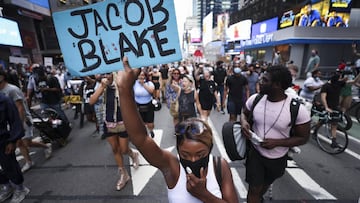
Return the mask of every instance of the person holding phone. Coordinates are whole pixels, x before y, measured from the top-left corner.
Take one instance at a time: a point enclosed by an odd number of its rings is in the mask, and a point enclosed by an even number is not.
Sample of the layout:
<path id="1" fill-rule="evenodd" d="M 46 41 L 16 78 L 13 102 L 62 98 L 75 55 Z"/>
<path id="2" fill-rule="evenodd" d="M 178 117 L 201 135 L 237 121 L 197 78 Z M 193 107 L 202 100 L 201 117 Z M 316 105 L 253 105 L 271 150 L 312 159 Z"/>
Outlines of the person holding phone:
<path id="1" fill-rule="evenodd" d="M 123 58 L 124 71 L 119 71 L 117 78 L 117 85 L 119 90 L 120 106 L 126 128 L 130 139 L 147 161 L 153 166 L 157 168 L 163 173 L 168 190 L 168 196 L 169 202 L 185 202 L 189 203 L 198 202 L 238 202 L 238 201 L 230 169 L 228 164 L 225 160 L 221 159 L 221 183 L 217 182 L 213 159 L 210 153 L 213 145 L 213 140 L 211 128 L 202 120 L 195 118 L 191 118 L 179 123 L 176 127 L 176 143 L 178 155 L 172 153 L 160 148 L 147 134 L 146 128 L 137 110 L 136 104 L 134 100 L 134 93 L 132 87 L 140 72 L 140 69 L 131 69 L 127 57 Z"/>

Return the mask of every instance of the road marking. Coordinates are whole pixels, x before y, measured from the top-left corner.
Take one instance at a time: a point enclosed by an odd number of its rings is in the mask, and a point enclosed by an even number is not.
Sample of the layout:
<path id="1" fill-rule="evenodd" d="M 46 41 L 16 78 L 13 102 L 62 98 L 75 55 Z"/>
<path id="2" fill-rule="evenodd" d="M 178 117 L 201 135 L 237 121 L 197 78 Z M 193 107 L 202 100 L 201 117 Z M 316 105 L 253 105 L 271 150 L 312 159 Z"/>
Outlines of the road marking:
<path id="1" fill-rule="evenodd" d="M 225 148 L 223 142 L 213 124 L 210 118 L 208 118 L 208 123 L 212 130 L 213 135 L 214 139 L 215 142 L 221 155 L 227 162 L 231 162 L 225 150 Z M 233 168 L 231 168 L 232 173 L 233 177 L 233 181 L 241 199 L 246 199 L 247 195 L 247 190 L 241 179 L 239 174 L 237 170 Z"/>
<path id="2" fill-rule="evenodd" d="M 299 168 L 298 167 L 295 161 L 290 161 L 289 159 L 288 163 L 288 167 L 290 167 L 291 168 L 286 168 L 286 170 L 298 184 L 317 200 L 327 199 L 328 200 L 336 200 L 337 198 L 333 196 L 333 195 L 329 193 L 312 179 L 309 175 L 305 173 L 305 171 Z"/>
<path id="3" fill-rule="evenodd" d="M 133 188 L 133 195 L 138 196 L 150 180 L 158 170 L 157 168 L 150 165 L 144 158 L 140 153 L 139 155 L 139 161 L 140 165 L 139 168 L 135 170 L 132 166 L 131 168 L 131 172 Z M 162 137 L 163 135 L 163 130 L 161 129 L 155 129 L 154 131 L 155 137 L 153 138 L 156 143 L 160 146 Z M 175 146 L 171 147 L 164 149 L 168 151 L 173 151 L 175 148 Z M 132 162 L 130 158 L 130 162 L 132 165 Z"/>

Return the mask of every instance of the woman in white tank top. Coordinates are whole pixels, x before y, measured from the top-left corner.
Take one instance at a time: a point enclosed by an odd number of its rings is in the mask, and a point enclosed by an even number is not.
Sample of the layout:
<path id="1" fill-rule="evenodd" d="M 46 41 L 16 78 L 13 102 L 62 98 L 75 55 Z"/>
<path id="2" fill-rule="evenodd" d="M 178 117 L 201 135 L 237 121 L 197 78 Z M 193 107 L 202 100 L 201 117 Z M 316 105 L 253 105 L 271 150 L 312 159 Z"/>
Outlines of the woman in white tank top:
<path id="1" fill-rule="evenodd" d="M 139 69 L 130 69 L 127 57 L 123 57 L 123 61 L 125 70 L 118 73 L 117 83 L 119 90 L 120 106 L 124 122 L 131 141 L 138 149 L 147 161 L 163 173 L 167 185 L 169 202 L 189 203 L 206 202 L 229 202 L 238 203 L 238 197 L 234 185 L 229 165 L 224 159 L 221 159 L 221 177 L 218 184 L 216 176 L 212 157 L 210 154 L 213 144 L 213 140 L 211 128 L 204 122 L 200 119 L 192 118 L 186 120 L 178 124 L 176 128 L 176 136 L 178 156 L 160 148 L 148 135 L 145 127 L 137 111 L 132 90 L 133 85 L 140 71 Z"/>

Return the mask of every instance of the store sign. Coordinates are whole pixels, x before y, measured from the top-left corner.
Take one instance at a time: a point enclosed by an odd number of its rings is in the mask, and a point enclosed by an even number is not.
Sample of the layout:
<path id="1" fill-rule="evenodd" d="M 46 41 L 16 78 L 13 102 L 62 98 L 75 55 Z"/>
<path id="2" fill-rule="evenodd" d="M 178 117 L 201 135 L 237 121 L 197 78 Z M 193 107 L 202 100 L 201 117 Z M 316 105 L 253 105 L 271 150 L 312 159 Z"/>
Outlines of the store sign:
<path id="1" fill-rule="evenodd" d="M 278 25 L 278 17 L 277 17 L 257 23 L 252 25 L 252 30 L 251 34 L 252 36 L 251 38 L 253 39 L 268 33 L 271 33 L 277 31 Z"/>
<path id="2" fill-rule="evenodd" d="M 80 76 L 91 75 L 101 73 L 107 73 L 123 69 L 122 58 L 127 56 L 132 67 L 141 67 L 156 64 L 164 64 L 175 61 L 181 60 L 182 56 L 178 38 L 178 33 L 173 0 L 162 0 L 156 1 L 144 0 L 130 1 L 108 0 L 102 2 L 64 11 L 54 13 L 53 16 L 56 32 L 64 58 L 65 64 L 72 75 Z"/>
<path id="3" fill-rule="evenodd" d="M 242 47 L 256 45 L 262 44 L 269 43 L 273 41 L 273 33 L 268 34 L 258 35 L 257 36 L 257 37 L 253 39 L 249 40 L 244 40 L 240 41 L 240 46 Z"/>

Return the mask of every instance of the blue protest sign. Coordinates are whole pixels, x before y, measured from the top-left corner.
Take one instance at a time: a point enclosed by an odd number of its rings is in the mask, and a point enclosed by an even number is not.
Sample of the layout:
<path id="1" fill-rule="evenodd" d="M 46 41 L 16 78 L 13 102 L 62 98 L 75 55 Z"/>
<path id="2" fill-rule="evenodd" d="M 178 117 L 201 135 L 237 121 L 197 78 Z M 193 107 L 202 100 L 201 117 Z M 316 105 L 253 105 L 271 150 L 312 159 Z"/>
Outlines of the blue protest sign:
<path id="1" fill-rule="evenodd" d="M 173 0 L 108 0 L 94 4 L 65 11 L 53 13 L 53 18 L 57 35 L 66 66 L 72 75 L 81 76 L 112 72 L 123 69 L 122 60 L 123 56 L 128 56 L 131 66 L 135 68 L 157 64 L 162 64 L 180 60 L 182 58 L 178 36 L 177 26 Z"/>

